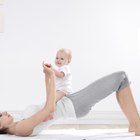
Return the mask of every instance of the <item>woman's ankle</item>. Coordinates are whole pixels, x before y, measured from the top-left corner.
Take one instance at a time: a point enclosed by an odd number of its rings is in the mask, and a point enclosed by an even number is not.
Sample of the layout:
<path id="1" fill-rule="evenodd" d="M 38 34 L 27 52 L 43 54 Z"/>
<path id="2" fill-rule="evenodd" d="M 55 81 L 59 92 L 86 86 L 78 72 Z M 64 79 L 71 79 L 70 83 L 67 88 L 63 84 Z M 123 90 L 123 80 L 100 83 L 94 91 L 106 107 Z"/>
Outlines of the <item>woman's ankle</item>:
<path id="1" fill-rule="evenodd" d="M 135 132 L 135 126 L 131 125 L 129 125 L 129 127 L 128 131 L 131 132 Z"/>
<path id="2" fill-rule="evenodd" d="M 137 136 L 140 136 L 140 123 L 133 123 L 135 124 L 130 124 L 129 127 L 129 132 L 135 132 L 136 137 Z"/>
<path id="3" fill-rule="evenodd" d="M 135 134 L 136 136 L 140 136 L 140 123 L 138 123 L 135 128 Z"/>

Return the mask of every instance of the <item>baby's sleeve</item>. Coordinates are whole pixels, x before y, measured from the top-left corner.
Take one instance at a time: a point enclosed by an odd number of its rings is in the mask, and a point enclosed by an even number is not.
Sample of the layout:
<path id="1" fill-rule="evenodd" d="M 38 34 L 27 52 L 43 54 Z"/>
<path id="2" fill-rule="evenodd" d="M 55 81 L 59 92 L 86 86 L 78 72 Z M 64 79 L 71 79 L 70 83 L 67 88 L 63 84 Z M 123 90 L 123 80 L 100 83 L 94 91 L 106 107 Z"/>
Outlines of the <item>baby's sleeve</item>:
<path id="1" fill-rule="evenodd" d="M 62 66 L 60 70 L 62 72 L 66 75 L 65 76 L 71 73 L 70 70 L 69 66 L 65 65 L 66 66 Z"/>

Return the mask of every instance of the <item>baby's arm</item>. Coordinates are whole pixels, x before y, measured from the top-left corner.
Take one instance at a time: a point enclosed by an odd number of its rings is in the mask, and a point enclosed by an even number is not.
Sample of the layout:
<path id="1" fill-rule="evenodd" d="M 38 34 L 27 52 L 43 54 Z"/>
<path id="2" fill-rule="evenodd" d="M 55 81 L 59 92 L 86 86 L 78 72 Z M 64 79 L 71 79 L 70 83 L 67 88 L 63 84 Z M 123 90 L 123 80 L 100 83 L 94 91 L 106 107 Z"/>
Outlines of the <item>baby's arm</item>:
<path id="1" fill-rule="evenodd" d="M 58 71 L 54 68 L 51 69 L 55 72 L 55 76 L 59 78 L 63 78 L 65 76 L 64 72 L 60 71 L 61 72 Z"/>
<path id="2" fill-rule="evenodd" d="M 61 72 L 56 70 L 56 69 L 51 66 L 53 65 L 45 63 L 45 67 L 46 65 L 47 67 L 52 69 L 55 73 L 55 76 L 59 78 L 63 78 L 65 75 L 63 71 L 61 71 Z"/>

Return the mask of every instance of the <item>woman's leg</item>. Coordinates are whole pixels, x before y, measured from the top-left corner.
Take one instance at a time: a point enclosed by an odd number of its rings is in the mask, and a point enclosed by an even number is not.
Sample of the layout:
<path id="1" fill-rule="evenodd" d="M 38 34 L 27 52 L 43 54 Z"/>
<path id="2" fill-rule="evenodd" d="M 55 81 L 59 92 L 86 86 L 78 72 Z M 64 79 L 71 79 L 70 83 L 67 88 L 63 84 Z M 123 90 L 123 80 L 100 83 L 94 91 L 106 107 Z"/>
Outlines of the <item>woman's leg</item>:
<path id="1" fill-rule="evenodd" d="M 124 88 L 129 85 L 129 82 L 127 76 L 124 71 L 118 71 L 120 72 L 116 72 L 103 77 L 90 84 L 90 85 L 79 91 L 75 93 L 70 95 L 66 95 L 68 98 L 72 100 L 75 110 L 77 118 L 83 117 L 83 116 L 87 115 L 90 110 L 91 110 L 94 105 L 114 92 L 118 91 Z"/>
<path id="2" fill-rule="evenodd" d="M 140 135 L 140 119 L 137 108 L 136 107 L 131 91 L 131 90 L 129 86 L 127 86 L 127 87 L 121 90 L 117 93 L 116 94 L 117 99 L 120 106 L 122 110 L 126 116 L 129 122 L 129 130 L 130 132 L 134 131 L 135 133 L 135 135 Z"/>

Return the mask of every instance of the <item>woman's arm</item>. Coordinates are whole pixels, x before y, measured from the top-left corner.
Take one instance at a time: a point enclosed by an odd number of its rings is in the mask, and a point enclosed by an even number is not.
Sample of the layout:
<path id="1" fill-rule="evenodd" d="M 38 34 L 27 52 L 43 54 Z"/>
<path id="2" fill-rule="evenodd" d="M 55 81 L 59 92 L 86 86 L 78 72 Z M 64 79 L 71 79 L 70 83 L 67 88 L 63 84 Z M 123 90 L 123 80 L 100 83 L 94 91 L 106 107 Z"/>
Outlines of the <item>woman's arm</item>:
<path id="1" fill-rule="evenodd" d="M 17 123 L 15 130 L 15 135 L 26 136 L 30 135 L 32 132 L 34 128 L 35 127 L 39 124 L 47 118 L 45 117 L 47 117 L 55 111 L 55 82 L 54 78 L 55 74 L 54 73 L 51 69 L 52 68 L 49 68 L 44 65 L 43 64 L 45 76 L 46 91 L 48 92 L 46 92 L 47 100 L 45 105 L 44 108 L 32 116 L 28 118 Z M 48 87 L 50 88 L 47 88 Z"/>

